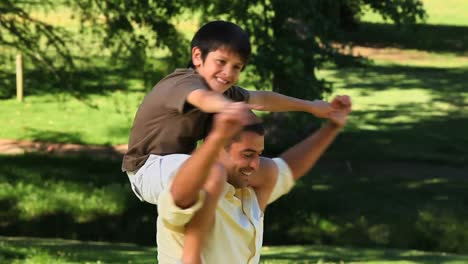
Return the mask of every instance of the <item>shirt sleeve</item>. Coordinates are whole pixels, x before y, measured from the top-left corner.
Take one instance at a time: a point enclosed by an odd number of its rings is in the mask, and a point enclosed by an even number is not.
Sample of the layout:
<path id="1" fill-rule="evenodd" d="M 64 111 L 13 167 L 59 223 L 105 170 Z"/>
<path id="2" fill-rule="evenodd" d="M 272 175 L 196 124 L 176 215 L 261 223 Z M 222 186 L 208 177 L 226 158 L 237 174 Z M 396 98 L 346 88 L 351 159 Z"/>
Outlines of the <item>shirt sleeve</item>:
<path id="1" fill-rule="evenodd" d="M 167 91 L 165 99 L 165 103 L 168 108 L 176 109 L 180 113 L 184 113 L 191 109 L 189 103 L 187 103 L 187 96 L 193 91 L 199 89 L 210 90 L 202 78 L 196 74 L 191 74 L 181 79 L 176 81 L 173 87 Z"/>
<path id="2" fill-rule="evenodd" d="M 174 200 L 170 192 L 170 188 L 165 188 L 161 193 L 158 200 L 158 216 L 162 218 L 169 223 L 174 226 L 183 226 L 189 222 L 192 218 L 195 213 L 201 208 L 204 202 L 206 193 L 204 191 L 200 191 L 196 203 L 189 208 L 183 209 L 177 206 L 174 202 Z"/>
<path id="3" fill-rule="evenodd" d="M 269 204 L 275 201 L 280 197 L 285 194 L 289 192 L 295 184 L 295 180 L 294 179 L 291 171 L 288 165 L 283 159 L 279 158 L 274 158 L 273 160 L 277 166 L 278 168 L 278 172 L 277 181 L 273 190 L 270 196 L 268 203 Z"/>

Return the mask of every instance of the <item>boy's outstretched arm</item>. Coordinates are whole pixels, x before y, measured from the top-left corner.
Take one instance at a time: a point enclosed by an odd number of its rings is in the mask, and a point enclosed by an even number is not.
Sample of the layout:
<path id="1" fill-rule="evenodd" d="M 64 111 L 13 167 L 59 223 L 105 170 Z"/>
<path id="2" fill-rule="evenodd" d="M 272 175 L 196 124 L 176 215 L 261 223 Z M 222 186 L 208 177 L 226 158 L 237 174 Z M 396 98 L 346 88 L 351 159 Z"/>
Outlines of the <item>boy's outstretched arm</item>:
<path id="1" fill-rule="evenodd" d="M 250 104 L 262 106 L 261 110 L 275 112 L 300 111 L 310 113 L 319 118 L 328 118 L 332 112 L 346 106 L 350 103 L 349 98 L 346 101 L 343 96 L 338 96 L 330 103 L 320 100 L 309 101 L 283 95 L 275 92 L 267 91 L 249 91 L 250 96 L 249 103 Z"/>
<path id="2" fill-rule="evenodd" d="M 228 104 L 233 103 L 233 101 L 227 98 L 222 94 L 214 92 L 209 90 L 197 89 L 188 94 L 186 101 L 194 106 L 198 108 L 202 111 L 208 113 L 215 113 L 220 112 L 225 109 Z"/>

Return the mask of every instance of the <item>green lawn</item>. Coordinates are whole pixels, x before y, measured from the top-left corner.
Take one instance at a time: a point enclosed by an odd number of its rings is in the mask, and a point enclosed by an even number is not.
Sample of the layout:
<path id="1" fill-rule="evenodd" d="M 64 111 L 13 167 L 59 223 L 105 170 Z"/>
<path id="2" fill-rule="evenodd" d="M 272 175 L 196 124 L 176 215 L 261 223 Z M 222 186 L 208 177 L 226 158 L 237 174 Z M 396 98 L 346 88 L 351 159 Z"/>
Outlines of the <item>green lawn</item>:
<path id="1" fill-rule="evenodd" d="M 60 263 L 133 263 L 137 264 L 156 263 L 156 249 L 152 247 L 144 247 L 130 244 L 92 242 L 84 242 L 73 240 L 28 238 L 24 237 L 0 237 L 0 261 L 5 264 L 10 263 L 20 264 L 25 263 L 43 264 Z M 264 247 L 262 251 L 261 263 L 345 263 L 373 263 L 377 264 L 392 263 L 404 264 L 431 263 L 435 264 L 442 263 L 451 264 L 464 263 L 468 262 L 468 256 L 431 252 L 408 250 L 349 248 L 314 246 L 284 246 L 279 247 Z"/>
<path id="2" fill-rule="evenodd" d="M 298 184 L 292 194 L 274 204 L 265 216 L 265 240 L 274 243 L 293 243 L 341 245 L 348 248 L 316 247 L 269 247 L 264 249 L 263 260 L 267 263 L 371 263 L 468 263 L 467 256 L 409 251 L 360 249 L 348 247 L 409 248 L 468 253 L 467 195 L 468 183 L 468 88 L 466 78 L 468 70 L 468 22 L 465 18 L 468 1 L 433 1 L 425 1 L 429 15 L 428 25 L 417 26 L 415 31 L 402 31 L 369 16 L 360 30 L 344 38 L 371 58 L 361 66 L 345 67 L 330 65 L 317 71 L 318 76 L 334 83 L 334 94 L 326 95 L 328 99 L 337 94 L 350 94 L 353 98 L 353 112 L 348 126 L 310 175 Z M 0 156 L 0 234 L 5 235 L 52 236 L 84 240 L 131 241 L 152 246 L 155 232 L 155 207 L 138 202 L 133 196 L 118 161 L 100 160 L 89 157 L 56 157 L 48 155 L 27 154 L 18 156 Z M 25 101 L 21 104 L 13 98 L 0 100 L 0 138 L 106 145 L 126 143 L 134 114 L 145 93 L 169 70 L 161 52 L 153 57 L 148 72 L 142 73 L 123 62 L 114 62 L 107 57 L 93 57 L 89 67 L 84 61 L 80 66 L 80 95 L 67 90 L 74 85 L 56 83 L 51 76 L 34 68 L 26 58 L 25 85 Z M 67 240 L 37 240 L 17 238 L 0 238 L 0 262 L 29 263 L 112 263 L 117 262 L 154 263 L 154 249 L 125 244 L 85 243 Z M 0 65 L 0 86 L 14 87 L 14 56 L 1 54 L 7 63 Z M 180 26 L 185 32 L 193 31 L 193 25 L 181 22 Z M 56 19 L 73 26 L 66 13 Z M 8 89 L 0 89 L 0 96 Z M 240 84 L 249 83 L 242 79 Z"/>

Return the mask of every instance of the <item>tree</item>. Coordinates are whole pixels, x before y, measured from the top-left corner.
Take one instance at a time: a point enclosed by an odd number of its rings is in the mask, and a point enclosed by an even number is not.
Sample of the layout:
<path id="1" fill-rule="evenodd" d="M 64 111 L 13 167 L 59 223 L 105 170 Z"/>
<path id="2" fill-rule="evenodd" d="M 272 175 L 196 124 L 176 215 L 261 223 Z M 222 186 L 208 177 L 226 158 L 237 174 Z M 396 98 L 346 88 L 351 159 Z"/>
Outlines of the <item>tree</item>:
<path id="1" fill-rule="evenodd" d="M 39 10 L 46 11 L 53 8 L 53 1 L 49 0 L 40 1 L 8 0 L 2 0 L 0 3 L 0 46 L 6 47 L 24 54 L 46 67 L 51 71 L 56 73 L 56 64 L 52 58 L 48 54 L 53 53 L 64 61 L 66 65 L 73 66 L 73 61 L 68 46 L 66 45 L 67 33 L 64 29 L 52 26 L 35 18 L 30 14 L 32 10 Z"/>
<path id="2" fill-rule="evenodd" d="M 405 0 L 341 0 L 337 1 L 315 0 L 287 0 L 205 0 L 196 2 L 198 7 L 203 13 L 203 19 L 209 20 L 225 16 L 243 26 L 250 34 L 255 50 L 252 61 L 255 71 L 263 81 L 258 88 L 265 87 L 266 82 L 271 82 L 274 91 L 301 98 L 320 98 L 323 92 L 329 90 L 323 80 L 318 80 L 315 74 L 315 70 L 323 65 L 324 61 L 331 60 L 336 53 L 331 44 L 331 40 L 336 40 L 350 26 L 357 26 L 360 16 L 365 8 L 369 8 L 392 20 L 398 25 L 404 25 L 414 23 L 425 16 L 421 1 Z"/>
<path id="3" fill-rule="evenodd" d="M 336 53 L 331 43 L 350 27 L 358 25 L 360 15 L 366 8 L 370 8 L 399 25 L 411 24 L 424 17 L 425 13 L 421 2 L 417 0 L 305 0 L 157 0 L 62 0 L 61 3 L 73 8 L 80 18 L 83 25 L 91 26 L 93 32 L 96 32 L 104 47 L 111 47 L 116 58 L 121 57 L 126 58 L 137 67 L 144 67 L 149 50 L 157 48 L 167 48 L 172 59 L 173 65 L 183 66 L 189 58 L 188 42 L 176 28 L 170 19 L 184 13 L 196 11 L 201 12 L 203 21 L 224 18 L 238 23 L 250 33 L 254 51 L 251 63 L 254 75 L 260 77 L 256 87 L 260 89 L 272 86 L 274 91 L 301 98 L 311 99 L 320 97 L 329 87 L 315 76 L 315 70 L 321 67 L 325 61 L 332 60 Z M 21 1 L 3 0 L 0 4 L 0 45 L 14 47 L 39 60 L 50 68 L 54 65 L 53 60 L 48 56 L 50 49 L 54 49 L 67 65 L 73 65 L 73 59 L 67 46 L 67 32 L 61 28 L 53 27 L 30 16 L 28 11 L 38 8 L 51 8 L 57 3 L 50 0 L 40 1 Z M 39 45 L 45 41 L 46 50 Z"/>

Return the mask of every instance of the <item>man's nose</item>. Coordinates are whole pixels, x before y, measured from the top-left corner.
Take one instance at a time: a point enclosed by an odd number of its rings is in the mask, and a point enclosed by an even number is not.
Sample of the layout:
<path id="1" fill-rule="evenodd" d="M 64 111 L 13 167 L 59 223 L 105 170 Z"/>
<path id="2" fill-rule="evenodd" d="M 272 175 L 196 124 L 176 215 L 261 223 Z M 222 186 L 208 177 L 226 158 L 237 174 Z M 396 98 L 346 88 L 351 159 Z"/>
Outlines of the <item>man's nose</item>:
<path id="1" fill-rule="evenodd" d="M 252 159 L 249 165 L 256 171 L 258 171 L 259 167 L 259 159 L 257 158 L 253 159 Z"/>

